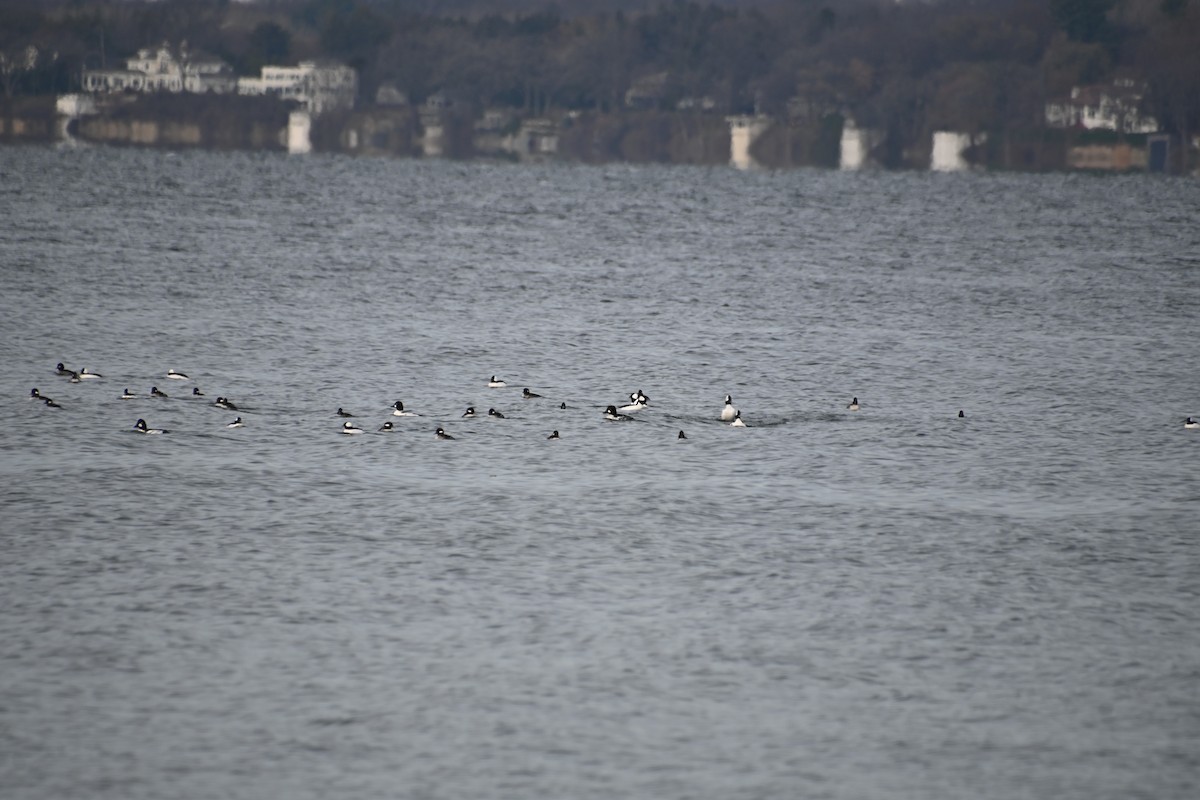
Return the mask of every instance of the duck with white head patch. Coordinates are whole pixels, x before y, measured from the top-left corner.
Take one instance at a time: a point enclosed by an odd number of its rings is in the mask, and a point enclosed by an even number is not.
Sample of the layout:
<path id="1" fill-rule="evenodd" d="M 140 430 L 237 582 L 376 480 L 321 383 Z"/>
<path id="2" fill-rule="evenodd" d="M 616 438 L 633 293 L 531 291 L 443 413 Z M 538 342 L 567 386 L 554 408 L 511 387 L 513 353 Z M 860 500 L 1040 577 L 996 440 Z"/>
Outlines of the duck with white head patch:
<path id="1" fill-rule="evenodd" d="M 613 405 L 608 405 L 604 412 L 604 419 L 611 421 L 629 421 L 633 419 L 633 417 L 618 412 L 617 408 Z"/>
<path id="2" fill-rule="evenodd" d="M 391 405 L 393 416 L 419 416 L 414 412 L 406 410 L 402 401 L 398 400 Z"/>
<path id="3" fill-rule="evenodd" d="M 738 413 L 738 409 L 733 405 L 731 395 L 726 394 L 725 403 L 720 415 L 720 419 L 727 422 L 732 421 Z"/>
<path id="4" fill-rule="evenodd" d="M 642 410 L 648 403 L 648 398 L 640 390 L 630 394 L 630 403 L 619 408 L 619 412 L 633 412 Z"/>

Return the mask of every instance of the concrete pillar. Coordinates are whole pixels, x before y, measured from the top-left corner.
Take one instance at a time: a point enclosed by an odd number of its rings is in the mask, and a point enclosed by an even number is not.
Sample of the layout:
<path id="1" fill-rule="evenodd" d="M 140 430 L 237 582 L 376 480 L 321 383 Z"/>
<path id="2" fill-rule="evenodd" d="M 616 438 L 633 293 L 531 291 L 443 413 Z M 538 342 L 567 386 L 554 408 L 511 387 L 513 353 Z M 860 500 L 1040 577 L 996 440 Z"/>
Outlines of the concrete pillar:
<path id="1" fill-rule="evenodd" d="M 883 133 L 875 129 L 857 127 L 852 119 L 847 118 L 843 126 L 839 150 L 839 166 L 841 170 L 855 171 L 873 165 L 871 153 L 885 138 Z"/>
<path id="2" fill-rule="evenodd" d="M 312 151 L 311 133 L 312 117 L 308 112 L 300 111 L 294 111 L 289 114 L 287 138 L 287 149 L 289 154 L 306 154 Z"/>
<path id="3" fill-rule="evenodd" d="M 55 139 L 63 141 L 73 140 L 69 128 L 71 122 L 83 116 L 98 113 L 95 100 L 90 96 L 82 94 L 68 94 L 56 97 L 56 114 Z"/>
<path id="4" fill-rule="evenodd" d="M 763 116 L 740 115 L 727 117 L 726 120 L 730 127 L 731 141 L 731 152 L 730 165 L 738 169 L 750 169 L 759 166 L 752 156 L 750 150 L 754 142 L 770 125 L 770 119 Z"/>
<path id="5" fill-rule="evenodd" d="M 950 131 L 938 131 L 933 133 L 930 169 L 934 171 L 948 172 L 963 171 L 971 167 L 963 156 L 966 149 L 976 144 L 981 144 L 985 139 L 984 134 L 973 140 L 970 134 Z"/>

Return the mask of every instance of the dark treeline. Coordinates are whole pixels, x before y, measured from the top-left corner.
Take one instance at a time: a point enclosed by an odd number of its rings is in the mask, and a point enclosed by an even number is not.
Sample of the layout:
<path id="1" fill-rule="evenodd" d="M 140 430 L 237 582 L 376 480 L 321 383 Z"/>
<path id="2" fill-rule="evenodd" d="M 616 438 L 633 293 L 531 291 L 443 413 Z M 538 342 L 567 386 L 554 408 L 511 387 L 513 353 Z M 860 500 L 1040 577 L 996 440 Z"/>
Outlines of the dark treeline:
<path id="1" fill-rule="evenodd" d="M 715 114 L 756 113 L 811 122 L 832 115 L 851 116 L 859 125 L 886 131 L 895 164 L 903 161 L 903 149 L 938 129 L 1006 135 L 1041 128 L 1045 102 L 1079 86 L 1126 77 L 1146 85 L 1145 111 L 1185 140 L 1200 127 L 1200 0 L 956 0 L 900 4 L 875 0 L 783 0 L 752 3 L 640 2 L 437 2 L 422 0 L 306 0 L 247 3 L 211 0 L 46 3 L 7 1 L 0 5 L 0 87 L 7 96 L 76 90 L 82 67 L 117 66 L 137 49 L 167 41 L 223 57 L 241 74 L 255 74 L 262 65 L 318 57 L 338 58 L 359 69 L 362 100 L 370 103 L 381 86 L 395 87 L 415 105 L 437 93 L 460 108 L 508 107 L 535 114 L 570 110 L 607 112 L 692 110 Z"/>

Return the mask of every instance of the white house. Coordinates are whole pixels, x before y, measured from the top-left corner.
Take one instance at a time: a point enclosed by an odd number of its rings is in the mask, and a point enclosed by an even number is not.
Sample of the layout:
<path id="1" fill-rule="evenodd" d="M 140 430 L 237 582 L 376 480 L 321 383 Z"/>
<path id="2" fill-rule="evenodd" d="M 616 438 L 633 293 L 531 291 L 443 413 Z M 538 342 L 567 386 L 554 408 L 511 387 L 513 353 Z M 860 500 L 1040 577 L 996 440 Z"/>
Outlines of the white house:
<path id="1" fill-rule="evenodd" d="M 1048 127 L 1063 128 L 1105 129 L 1127 133 L 1152 133 L 1158 131 L 1158 123 L 1153 117 L 1142 115 L 1139 109 L 1143 97 L 1142 90 L 1132 79 L 1117 79 L 1110 85 L 1095 85 L 1072 88 L 1070 97 L 1048 102 L 1045 107 L 1045 120 Z"/>
<path id="2" fill-rule="evenodd" d="M 134 57 L 127 59 L 125 69 L 84 69 L 82 77 L 83 89 L 88 92 L 99 93 L 131 91 L 145 93 L 161 92 L 230 93 L 236 89 L 237 81 L 229 64 L 220 59 L 202 54 L 189 52 L 186 42 L 182 43 L 177 52 L 166 42 L 156 49 L 144 48 Z"/>
<path id="3" fill-rule="evenodd" d="M 244 95 L 274 95 L 284 99 L 296 100 L 308 113 L 316 114 L 353 107 L 357 90 L 357 74 L 354 69 L 338 62 L 326 61 L 302 61 L 296 67 L 264 66 L 261 71 L 261 77 L 245 77 L 237 79 L 237 93 Z"/>

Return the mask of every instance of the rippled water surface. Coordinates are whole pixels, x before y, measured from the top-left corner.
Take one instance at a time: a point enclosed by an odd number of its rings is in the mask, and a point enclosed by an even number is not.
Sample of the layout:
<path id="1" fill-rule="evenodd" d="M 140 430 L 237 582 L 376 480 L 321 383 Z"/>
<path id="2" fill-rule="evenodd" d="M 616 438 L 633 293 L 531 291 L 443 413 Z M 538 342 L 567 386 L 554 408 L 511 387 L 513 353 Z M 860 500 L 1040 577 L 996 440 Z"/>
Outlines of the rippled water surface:
<path id="1" fill-rule="evenodd" d="M 259 155 L 0 147 L 0 784 L 4 798 L 1081 798 L 1195 798 L 1200 748 L 1200 433 L 1181 424 L 1200 413 L 1200 188 L 1195 181 L 1128 177 L 733 172 L 684 168 L 523 166 Z M 600 411 L 641 388 L 652 400 L 631 422 L 606 422 Z M 728 392 L 749 426 L 735 430 L 717 419 Z M 105 375 L 74 384 L 54 373 L 57 361 Z M 341 406 L 369 433 L 343 437 Z M 139 416 L 168 435 L 132 433 Z M 389 417 L 395 399 L 422 416 Z M 28 399 L 34 386 L 63 408 Z"/>

